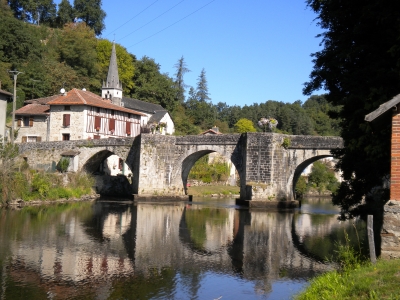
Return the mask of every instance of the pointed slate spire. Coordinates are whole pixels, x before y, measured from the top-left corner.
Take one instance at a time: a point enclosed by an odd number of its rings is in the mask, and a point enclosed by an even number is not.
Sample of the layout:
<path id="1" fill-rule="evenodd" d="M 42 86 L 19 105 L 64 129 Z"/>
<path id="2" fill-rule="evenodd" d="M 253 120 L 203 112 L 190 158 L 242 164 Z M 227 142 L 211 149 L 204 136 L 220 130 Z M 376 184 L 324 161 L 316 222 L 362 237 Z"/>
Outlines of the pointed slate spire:
<path id="1" fill-rule="evenodd" d="M 111 55 L 107 79 L 107 83 L 108 87 L 117 88 L 119 88 L 119 77 L 118 72 L 117 59 L 115 47 L 115 43 L 113 42 Z"/>
<path id="2" fill-rule="evenodd" d="M 117 60 L 115 45 L 115 42 L 113 42 L 110 60 L 109 68 L 106 82 L 103 83 L 102 92 L 102 98 L 109 99 L 116 105 L 121 105 L 122 93 L 122 85 L 119 80 Z"/>

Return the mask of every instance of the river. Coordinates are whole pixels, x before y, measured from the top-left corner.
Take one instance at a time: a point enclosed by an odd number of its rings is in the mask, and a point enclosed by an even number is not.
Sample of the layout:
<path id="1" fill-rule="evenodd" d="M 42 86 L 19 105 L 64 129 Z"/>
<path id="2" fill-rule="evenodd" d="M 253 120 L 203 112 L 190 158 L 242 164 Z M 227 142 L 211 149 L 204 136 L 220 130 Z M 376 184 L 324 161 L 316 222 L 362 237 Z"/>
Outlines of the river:
<path id="1" fill-rule="evenodd" d="M 289 299 L 306 287 L 310 279 L 334 266 L 328 261 L 335 253 L 337 242 L 344 241 L 346 233 L 356 247 L 366 244 L 366 227 L 363 221 L 341 223 L 337 220 L 338 210 L 330 204 L 330 199 L 309 199 L 302 202 L 301 208 L 285 212 L 270 212 L 251 210 L 237 206 L 233 199 L 217 199 L 195 198 L 192 203 L 138 204 L 123 202 L 101 201 L 90 203 L 74 203 L 24 208 L 20 210 L 0 209 L 0 299 L 221 299 Z"/>

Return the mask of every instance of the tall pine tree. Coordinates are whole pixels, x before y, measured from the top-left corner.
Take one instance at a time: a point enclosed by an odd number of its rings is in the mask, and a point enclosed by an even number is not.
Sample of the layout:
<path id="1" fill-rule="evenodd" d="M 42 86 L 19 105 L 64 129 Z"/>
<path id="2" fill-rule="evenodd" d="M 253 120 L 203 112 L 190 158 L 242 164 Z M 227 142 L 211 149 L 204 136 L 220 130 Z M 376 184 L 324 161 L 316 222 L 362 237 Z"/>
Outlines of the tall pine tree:
<path id="1" fill-rule="evenodd" d="M 187 86 L 184 82 L 183 76 L 187 73 L 191 71 L 187 68 L 186 62 L 184 61 L 184 57 L 182 56 L 174 66 L 176 69 L 175 78 L 174 82 L 177 89 L 177 97 L 178 103 L 182 104 L 185 100 L 185 90 Z"/>

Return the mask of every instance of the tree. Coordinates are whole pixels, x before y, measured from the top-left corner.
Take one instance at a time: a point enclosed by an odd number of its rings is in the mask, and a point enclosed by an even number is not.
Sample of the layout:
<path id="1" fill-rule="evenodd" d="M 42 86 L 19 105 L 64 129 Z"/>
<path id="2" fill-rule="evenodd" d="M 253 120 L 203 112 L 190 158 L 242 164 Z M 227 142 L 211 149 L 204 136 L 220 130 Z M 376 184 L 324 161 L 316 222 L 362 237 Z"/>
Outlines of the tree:
<path id="1" fill-rule="evenodd" d="M 256 132 L 256 130 L 252 121 L 244 118 L 242 118 L 235 124 L 234 128 L 235 132 L 239 133 L 252 132 Z"/>
<path id="2" fill-rule="evenodd" d="M 58 6 L 57 17 L 57 25 L 60 27 L 64 26 L 66 23 L 70 23 L 74 21 L 74 12 L 73 8 L 70 3 L 69 0 L 62 0 Z"/>
<path id="3" fill-rule="evenodd" d="M 97 58 L 97 54 L 96 50 L 97 40 L 93 31 L 84 23 L 75 24 L 69 23 L 64 26 L 64 30 L 62 31 L 58 45 L 58 51 L 60 59 L 60 62 L 64 62 L 69 66 L 76 71 L 80 81 L 79 86 L 82 87 L 89 88 L 92 90 L 100 89 L 100 67 Z M 72 87 L 72 85 L 67 81 L 67 86 Z"/>
<path id="4" fill-rule="evenodd" d="M 330 190 L 331 192 L 335 192 L 337 187 L 338 183 L 333 171 L 328 167 L 326 163 L 318 161 L 313 164 L 311 172 L 309 175 L 308 182 L 309 186 L 315 187 L 320 194 L 326 190 Z"/>
<path id="5" fill-rule="evenodd" d="M 198 101 L 204 102 L 211 99 L 209 96 L 208 87 L 207 83 L 206 74 L 204 68 L 203 68 L 198 78 L 196 93 L 196 94 Z"/>
<path id="6" fill-rule="evenodd" d="M 177 104 L 176 95 L 176 91 L 173 80 L 166 74 L 160 74 L 160 65 L 155 62 L 154 59 L 144 56 L 142 59 L 135 62 L 134 86 L 131 90 L 131 97 L 157 104 L 159 104 L 168 110 L 173 111 Z"/>
<path id="7" fill-rule="evenodd" d="M 342 135 L 346 148 L 333 151 L 335 157 L 339 159 L 337 166 L 343 173 L 343 180 L 333 202 L 341 206 L 343 218 L 353 216 L 356 208 L 364 197 L 369 195 L 372 189 L 378 191 L 375 187 L 382 186 L 382 181 L 390 172 L 390 120 L 386 120 L 381 128 L 374 127 L 364 121 L 365 115 L 376 109 L 381 104 L 389 100 L 400 92 L 400 25 L 399 11 L 400 2 L 388 0 L 383 3 L 377 0 L 351 1 L 332 0 L 328 1 L 308 0 L 307 5 L 318 14 L 318 25 L 325 31 L 318 36 L 322 38 L 323 50 L 312 54 L 314 66 L 310 76 L 310 81 L 305 84 L 304 93 L 309 94 L 313 91 L 323 88 L 329 92 L 326 96 L 327 100 L 334 105 L 342 105 L 341 109 L 336 115 L 341 119 Z M 388 189 L 379 189 L 377 205 L 383 205 L 389 196 Z M 375 201 L 370 197 L 366 197 L 366 202 Z"/>
<path id="8" fill-rule="evenodd" d="M 187 73 L 191 71 L 187 68 L 186 62 L 184 61 L 184 57 L 182 56 L 174 66 L 177 70 L 175 74 L 175 83 L 177 91 L 177 99 L 179 103 L 183 103 L 185 100 L 185 89 L 188 85 L 185 85 L 183 77 Z"/>
<path id="9" fill-rule="evenodd" d="M 85 22 L 89 27 L 93 29 L 96 35 L 99 36 L 105 28 L 104 21 L 106 14 L 101 8 L 102 2 L 101 0 L 74 0 L 74 8 L 76 15 L 76 17 Z"/>
<path id="10" fill-rule="evenodd" d="M 21 20 L 29 22 L 36 22 L 36 24 L 45 23 L 50 25 L 54 22 L 56 15 L 56 6 L 52 0 L 9 0 L 8 2 L 10 6 L 14 13 L 15 17 Z"/>

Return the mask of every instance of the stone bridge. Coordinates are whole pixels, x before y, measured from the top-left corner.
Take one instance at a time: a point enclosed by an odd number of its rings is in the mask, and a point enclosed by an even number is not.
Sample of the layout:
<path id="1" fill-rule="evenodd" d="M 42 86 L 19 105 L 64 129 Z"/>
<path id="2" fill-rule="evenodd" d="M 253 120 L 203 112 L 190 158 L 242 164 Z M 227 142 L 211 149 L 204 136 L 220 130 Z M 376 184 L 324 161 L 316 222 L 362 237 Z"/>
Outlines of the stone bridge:
<path id="1" fill-rule="evenodd" d="M 305 167 L 318 159 L 331 156 L 330 150 L 343 147 L 343 140 L 337 137 L 301 136 L 287 135 L 271 133 L 246 133 L 244 134 L 203 135 L 190 136 L 168 136 L 144 134 L 131 138 L 29 143 L 20 144 L 20 154 L 32 168 L 53 170 L 63 154 L 68 153 L 75 155 L 74 162 L 79 170 L 94 173 L 108 156 L 115 154 L 125 161 L 133 173 L 131 185 L 132 193 L 143 196 L 179 196 L 187 194 L 186 185 L 189 172 L 196 161 L 201 157 L 212 152 L 216 152 L 233 162 L 240 179 L 240 199 L 245 200 L 289 200 L 294 198 L 294 186 Z"/>

